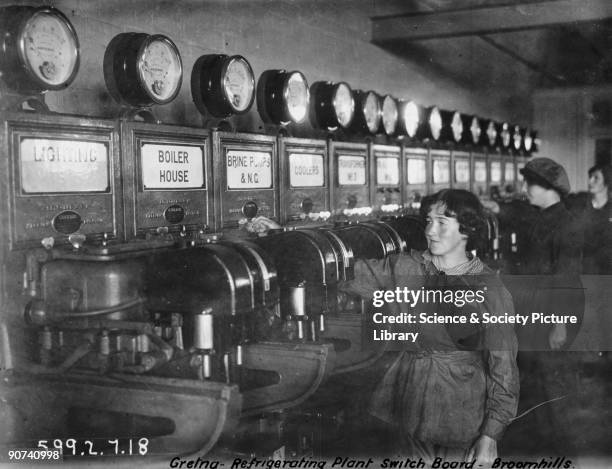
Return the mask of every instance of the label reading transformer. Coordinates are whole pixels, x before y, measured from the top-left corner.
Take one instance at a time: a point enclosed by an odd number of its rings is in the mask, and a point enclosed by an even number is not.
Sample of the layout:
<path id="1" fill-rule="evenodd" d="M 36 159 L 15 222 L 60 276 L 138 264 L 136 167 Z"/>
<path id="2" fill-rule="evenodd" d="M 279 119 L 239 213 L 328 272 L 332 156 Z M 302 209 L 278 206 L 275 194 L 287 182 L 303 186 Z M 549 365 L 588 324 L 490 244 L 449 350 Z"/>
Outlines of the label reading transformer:
<path id="1" fill-rule="evenodd" d="M 228 150 L 226 156 L 226 161 L 227 189 L 268 189 L 272 188 L 272 153 L 266 152 L 235 150 Z"/>
<path id="2" fill-rule="evenodd" d="M 378 157 L 376 160 L 376 179 L 378 185 L 399 185 L 399 159 L 391 157 Z"/>
<path id="3" fill-rule="evenodd" d="M 324 187 L 324 159 L 322 155 L 316 154 L 309 154 L 293 153 L 289 155 L 289 175 L 291 187 Z"/>
<path id="4" fill-rule="evenodd" d="M 358 156 L 340 155 L 338 158 L 338 183 L 343 186 L 356 185 L 366 185 L 366 164 L 365 157 Z"/>
<path id="5" fill-rule="evenodd" d="M 145 190 L 156 189 L 183 189 L 204 188 L 203 149 L 198 146 L 147 144 L 141 145 L 141 159 L 142 181 Z"/>
<path id="6" fill-rule="evenodd" d="M 35 138 L 27 138 L 20 139 L 19 156 L 22 192 L 29 194 L 82 192 L 109 192 L 109 152 L 107 143 L 89 141 Z"/>

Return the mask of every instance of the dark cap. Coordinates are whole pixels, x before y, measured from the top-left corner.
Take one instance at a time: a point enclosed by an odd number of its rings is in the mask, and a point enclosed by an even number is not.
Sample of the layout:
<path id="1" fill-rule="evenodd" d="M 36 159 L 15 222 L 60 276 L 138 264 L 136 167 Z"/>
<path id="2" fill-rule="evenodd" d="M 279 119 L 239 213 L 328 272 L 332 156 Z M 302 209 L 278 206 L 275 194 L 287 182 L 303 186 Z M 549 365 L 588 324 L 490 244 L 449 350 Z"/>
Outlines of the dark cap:
<path id="1" fill-rule="evenodd" d="M 530 160 L 520 171 L 521 174 L 527 177 L 531 175 L 535 175 L 536 179 L 540 179 L 546 182 L 554 189 L 564 195 L 568 194 L 570 191 L 570 183 L 566 171 L 561 165 L 549 158 L 540 157 Z"/>

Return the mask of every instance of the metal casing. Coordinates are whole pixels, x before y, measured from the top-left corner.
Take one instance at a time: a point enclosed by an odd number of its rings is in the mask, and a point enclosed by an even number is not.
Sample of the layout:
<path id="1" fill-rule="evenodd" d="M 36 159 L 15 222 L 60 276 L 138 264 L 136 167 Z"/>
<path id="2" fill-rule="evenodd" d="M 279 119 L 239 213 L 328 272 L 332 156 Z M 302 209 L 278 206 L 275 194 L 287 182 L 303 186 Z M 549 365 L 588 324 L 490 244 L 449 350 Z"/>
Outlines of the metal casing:
<path id="1" fill-rule="evenodd" d="M 329 154 L 331 197 L 331 207 L 334 213 L 358 214 L 359 209 L 366 209 L 371 206 L 370 193 L 370 165 L 368 148 L 367 144 L 340 142 L 331 141 L 328 148 Z"/>
<path id="2" fill-rule="evenodd" d="M 471 169 L 470 153 L 462 151 L 452 150 L 452 187 L 458 189 L 470 190 L 472 178 Z"/>
<path id="3" fill-rule="evenodd" d="M 278 221 L 279 215 L 277 140 L 272 136 L 214 131 L 212 135 L 214 172 L 215 176 L 215 217 L 217 229 L 229 229 L 238 228 L 240 220 L 263 216 Z"/>
<path id="4" fill-rule="evenodd" d="M 9 218 L 3 220 L 4 226 L 8 227 L 8 243 L 11 250 L 32 247 L 40 247 L 41 238 L 54 237 L 56 244 L 66 243 L 69 235 L 76 232 L 86 235 L 89 239 L 102 237 L 105 233 L 108 239 L 123 239 L 120 164 L 118 154 L 118 134 L 116 123 L 108 120 L 66 116 L 50 116 L 19 113 L 6 113 L 0 141 L 1 152 L 5 155 L 0 165 L 5 208 L 1 211 Z"/>
<path id="5" fill-rule="evenodd" d="M 282 224 L 300 223 L 319 220 L 321 212 L 330 212 L 329 185 L 329 173 L 327 147 L 325 140 L 317 140 L 280 137 L 279 142 L 280 196 L 280 219 Z"/>
<path id="6" fill-rule="evenodd" d="M 404 187 L 403 204 L 405 208 L 418 208 L 422 199 L 429 191 L 429 182 L 430 178 L 429 173 L 429 153 L 426 149 L 413 147 L 403 147 L 403 154 L 404 167 L 403 174 L 403 183 Z"/>
<path id="7" fill-rule="evenodd" d="M 371 166 L 371 199 L 374 210 L 382 215 L 396 213 L 401 210 L 403 201 L 402 187 L 403 161 L 401 157 L 401 147 L 389 145 L 370 145 L 370 159 L 373 163 Z"/>
<path id="8" fill-rule="evenodd" d="M 206 130 L 174 126 L 125 121 L 121 123 L 121 138 L 123 186 L 125 205 L 125 232 L 127 238 L 142 237 L 149 232 L 153 232 L 159 227 L 168 227 L 171 232 L 181 231 L 184 226 L 186 231 L 206 230 L 214 226 L 212 159 L 210 144 L 210 134 Z"/>

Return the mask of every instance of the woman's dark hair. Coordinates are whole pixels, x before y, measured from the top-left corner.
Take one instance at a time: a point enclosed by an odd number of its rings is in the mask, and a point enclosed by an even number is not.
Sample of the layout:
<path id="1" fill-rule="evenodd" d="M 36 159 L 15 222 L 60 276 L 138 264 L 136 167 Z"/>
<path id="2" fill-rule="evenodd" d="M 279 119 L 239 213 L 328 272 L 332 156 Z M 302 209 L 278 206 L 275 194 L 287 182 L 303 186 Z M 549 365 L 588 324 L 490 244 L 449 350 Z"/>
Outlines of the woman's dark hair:
<path id="1" fill-rule="evenodd" d="M 426 218 L 432 206 L 439 204 L 444 206 L 444 216 L 455 218 L 459 224 L 459 232 L 466 235 L 468 238 L 466 247 L 468 251 L 484 247 L 487 239 L 488 227 L 483 207 L 477 196 L 467 190 L 457 189 L 444 189 L 423 199 L 420 211 L 421 215 Z"/>
<path id="2" fill-rule="evenodd" d="M 604 184 L 608 189 L 608 193 L 612 192 L 612 165 L 595 165 L 588 170 L 588 176 L 590 177 L 597 171 L 601 172 L 603 178 Z"/>

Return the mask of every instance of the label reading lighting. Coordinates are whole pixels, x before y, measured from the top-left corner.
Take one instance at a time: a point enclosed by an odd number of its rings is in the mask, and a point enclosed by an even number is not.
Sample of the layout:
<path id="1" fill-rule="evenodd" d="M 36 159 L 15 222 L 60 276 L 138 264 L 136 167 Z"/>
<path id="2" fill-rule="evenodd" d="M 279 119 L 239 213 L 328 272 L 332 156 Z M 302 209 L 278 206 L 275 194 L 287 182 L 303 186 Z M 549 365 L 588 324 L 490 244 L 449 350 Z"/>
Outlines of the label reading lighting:
<path id="1" fill-rule="evenodd" d="M 399 162 L 398 158 L 380 157 L 376 159 L 376 179 L 378 185 L 399 185 Z"/>
<path id="2" fill-rule="evenodd" d="M 203 149 L 198 146 L 170 145 L 150 144 L 141 145 L 141 155 L 142 177 L 144 189 L 179 189 L 200 188 L 204 187 Z"/>
<path id="3" fill-rule="evenodd" d="M 293 153 L 289 155 L 289 165 L 290 187 L 324 187 L 324 159 L 322 155 Z"/>
<path id="4" fill-rule="evenodd" d="M 19 149 L 22 192 L 31 194 L 44 193 L 85 192 L 107 192 L 109 188 L 108 143 L 73 140 L 61 140 L 34 138 L 22 138 Z"/>
<path id="5" fill-rule="evenodd" d="M 272 188 L 272 155 L 267 152 L 248 151 L 238 150 L 228 150 L 226 156 L 227 189 L 267 189 Z"/>
<path id="6" fill-rule="evenodd" d="M 356 156 L 340 155 L 338 158 L 338 181 L 340 185 L 348 186 L 349 185 L 364 185 L 366 182 L 366 162 L 364 157 Z"/>

